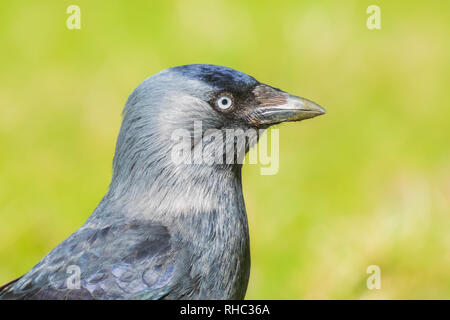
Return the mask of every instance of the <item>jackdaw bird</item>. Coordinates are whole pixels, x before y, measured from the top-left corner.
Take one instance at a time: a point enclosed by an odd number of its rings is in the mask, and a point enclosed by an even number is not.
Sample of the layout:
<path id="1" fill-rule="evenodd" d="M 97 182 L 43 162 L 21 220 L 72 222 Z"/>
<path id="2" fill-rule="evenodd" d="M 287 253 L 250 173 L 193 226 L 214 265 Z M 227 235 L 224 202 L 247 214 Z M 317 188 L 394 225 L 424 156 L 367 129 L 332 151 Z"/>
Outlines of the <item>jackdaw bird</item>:
<path id="1" fill-rule="evenodd" d="M 223 131 L 227 129 L 258 130 L 287 121 L 298 121 L 324 114 L 325 110 L 315 103 L 259 82 L 248 75 L 224 66 L 196 64 L 170 68 L 148 78 L 133 91 L 126 103 L 114 157 L 112 180 L 108 191 L 85 224 L 49 253 L 26 274 L 0 288 L 0 299 L 243 299 L 246 293 L 250 269 L 249 234 L 241 181 L 241 161 L 220 161 L 227 151 L 248 151 L 250 143 L 238 144 L 235 139 L 225 139 L 221 148 L 209 148 L 216 145 L 194 135 L 195 122 L 201 122 L 202 134 L 210 130 Z M 217 153 L 212 163 L 190 161 L 175 161 L 173 149 L 180 142 L 173 139 L 173 133 L 181 129 L 190 134 L 187 150 Z"/>

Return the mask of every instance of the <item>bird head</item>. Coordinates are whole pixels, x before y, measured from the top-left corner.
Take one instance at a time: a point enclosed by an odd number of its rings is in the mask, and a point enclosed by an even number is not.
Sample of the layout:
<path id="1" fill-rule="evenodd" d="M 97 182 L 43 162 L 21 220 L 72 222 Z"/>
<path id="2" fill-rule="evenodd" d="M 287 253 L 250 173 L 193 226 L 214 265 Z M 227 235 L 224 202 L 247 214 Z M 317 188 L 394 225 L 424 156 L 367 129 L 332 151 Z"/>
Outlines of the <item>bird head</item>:
<path id="1" fill-rule="evenodd" d="M 126 185 L 131 184 L 130 179 L 137 181 L 153 179 L 157 176 L 161 176 L 161 172 L 171 172 L 172 176 L 184 172 L 185 166 L 174 164 L 170 156 L 174 145 L 173 132 L 183 130 L 194 137 L 190 143 L 191 149 L 196 149 L 199 141 L 204 140 L 195 138 L 196 123 L 201 123 L 201 137 L 210 130 L 240 129 L 244 130 L 251 129 L 260 130 L 287 121 L 299 121 L 324 114 L 325 110 L 317 104 L 309 100 L 289 94 L 281 90 L 259 82 L 251 76 L 227 67 L 213 65 L 195 64 L 169 68 L 143 81 L 129 97 L 124 110 L 124 117 L 118 139 L 114 161 L 113 184 L 116 179 Z M 196 168 L 196 172 L 203 172 L 210 175 L 210 171 Z M 225 145 L 224 149 L 235 147 L 235 142 L 231 141 L 232 146 Z M 207 151 L 208 143 L 200 147 Z M 248 151 L 248 144 L 243 148 Z M 227 168 L 236 167 L 220 165 Z"/>
<path id="2" fill-rule="evenodd" d="M 168 69 L 148 79 L 148 87 L 145 81 L 141 86 L 150 91 L 159 90 L 170 103 L 166 110 L 173 115 L 172 121 L 180 121 L 187 120 L 188 124 L 196 120 L 205 122 L 205 129 L 219 129 L 236 127 L 245 128 L 264 128 L 287 121 L 299 121 L 324 114 L 325 110 L 317 104 L 307 99 L 289 94 L 281 90 L 259 82 L 251 76 L 227 67 L 212 65 L 193 64 L 181 66 Z M 136 93 L 142 92 L 139 89 Z"/>

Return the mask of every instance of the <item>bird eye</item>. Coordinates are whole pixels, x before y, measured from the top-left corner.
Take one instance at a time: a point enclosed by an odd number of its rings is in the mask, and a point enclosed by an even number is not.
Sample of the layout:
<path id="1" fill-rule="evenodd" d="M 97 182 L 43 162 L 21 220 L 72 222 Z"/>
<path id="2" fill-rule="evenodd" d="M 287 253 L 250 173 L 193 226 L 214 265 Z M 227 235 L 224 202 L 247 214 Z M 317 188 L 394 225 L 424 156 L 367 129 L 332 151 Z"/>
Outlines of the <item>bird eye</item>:
<path id="1" fill-rule="evenodd" d="M 219 108 L 223 110 L 229 109 L 232 105 L 232 103 L 233 103 L 231 98 L 227 96 L 222 96 L 218 98 L 216 102 L 218 108 Z"/>

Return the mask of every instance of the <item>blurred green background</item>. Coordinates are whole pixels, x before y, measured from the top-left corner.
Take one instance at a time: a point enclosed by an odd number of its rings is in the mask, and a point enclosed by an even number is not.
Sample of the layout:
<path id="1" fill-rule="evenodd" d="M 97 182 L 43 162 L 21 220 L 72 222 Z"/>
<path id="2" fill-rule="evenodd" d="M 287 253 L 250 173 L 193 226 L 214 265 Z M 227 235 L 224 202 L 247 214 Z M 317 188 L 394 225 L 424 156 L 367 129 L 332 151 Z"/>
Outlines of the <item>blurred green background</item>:
<path id="1" fill-rule="evenodd" d="M 450 2 L 438 1 L 235 1 L 18 1 L 6 0 L 0 5 L 0 284 L 23 274 L 85 221 L 107 190 L 116 138 L 120 127 L 122 109 L 129 94 L 143 79 L 167 67 L 193 63 L 210 63 L 228 66 L 252 75 L 261 81 L 315 101 L 327 108 L 327 115 L 306 122 L 280 125 L 280 170 L 276 176 L 260 176 L 259 166 L 244 166 L 243 181 L 251 234 L 252 267 L 247 299 L 409 299 L 450 298 L 450 12 Z M 366 267 L 377 264 L 381 269 L 381 290 L 367 290 Z M 381 30 L 368 30 L 366 8 L 373 3 L 381 7 Z M 71 3 L 81 7 L 81 30 L 68 30 L 66 9 Z"/>

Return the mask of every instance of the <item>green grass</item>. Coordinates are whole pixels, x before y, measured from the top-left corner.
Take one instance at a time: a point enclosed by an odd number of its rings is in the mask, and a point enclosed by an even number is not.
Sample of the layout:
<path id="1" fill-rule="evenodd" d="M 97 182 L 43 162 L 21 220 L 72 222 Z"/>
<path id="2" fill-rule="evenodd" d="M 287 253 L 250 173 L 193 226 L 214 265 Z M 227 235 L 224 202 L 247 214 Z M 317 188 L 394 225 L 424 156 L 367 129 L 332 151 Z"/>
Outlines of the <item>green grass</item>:
<path id="1" fill-rule="evenodd" d="M 247 299 L 304 299 L 450 298 L 450 94 L 449 3 L 438 1 L 376 1 L 381 8 L 382 30 L 371 31 L 366 28 L 366 7 L 374 3 L 367 1 L 346 1 L 345 5 L 334 1 L 154 1 L 128 2 L 110 1 L 48 1 L 32 3 L 23 1 L 3 1 L 0 6 L 0 284 L 21 275 L 85 221 L 106 191 L 111 175 L 111 164 L 123 106 L 129 94 L 146 77 L 170 66 L 193 63 L 211 63 L 229 66 L 254 76 L 259 80 L 320 103 L 329 113 L 316 119 L 280 126 L 280 169 L 277 175 L 261 176 L 257 165 L 244 166 L 244 190 L 251 229 L 252 269 Z M 81 7 L 82 30 L 68 30 L 65 26 L 67 6 L 74 3 Z M 381 267 L 382 289 L 370 291 L 366 287 L 366 267 L 373 264 Z"/>

